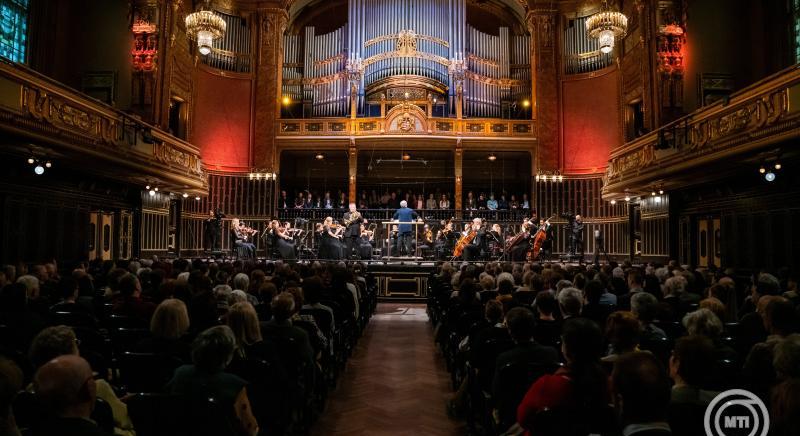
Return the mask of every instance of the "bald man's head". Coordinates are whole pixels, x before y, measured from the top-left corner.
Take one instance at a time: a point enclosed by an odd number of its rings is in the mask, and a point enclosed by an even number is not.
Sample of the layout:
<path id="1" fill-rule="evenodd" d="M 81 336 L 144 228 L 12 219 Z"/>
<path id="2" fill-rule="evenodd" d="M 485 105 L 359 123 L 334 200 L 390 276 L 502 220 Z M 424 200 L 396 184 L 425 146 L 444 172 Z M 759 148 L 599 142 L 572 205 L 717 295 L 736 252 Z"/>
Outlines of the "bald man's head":
<path id="1" fill-rule="evenodd" d="M 51 360 L 39 368 L 34 377 L 34 382 L 37 395 L 45 406 L 54 414 L 65 417 L 79 417 L 88 418 L 91 414 L 94 405 L 96 393 L 91 367 L 85 359 L 75 355 L 64 355 Z"/>

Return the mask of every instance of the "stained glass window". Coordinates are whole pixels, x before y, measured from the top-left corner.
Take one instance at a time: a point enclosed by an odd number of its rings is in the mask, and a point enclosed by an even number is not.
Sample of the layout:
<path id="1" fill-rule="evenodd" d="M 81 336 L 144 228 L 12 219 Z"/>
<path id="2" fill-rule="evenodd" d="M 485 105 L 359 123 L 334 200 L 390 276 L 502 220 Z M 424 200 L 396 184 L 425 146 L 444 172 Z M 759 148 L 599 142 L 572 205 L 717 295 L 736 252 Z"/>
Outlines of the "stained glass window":
<path id="1" fill-rule="evenodd" d="M 27 39 L 27 21 L 29 0 L 0 0 L 0 56 L 15 62 L 25 63 L 26 59 L 25 55 Z"/>

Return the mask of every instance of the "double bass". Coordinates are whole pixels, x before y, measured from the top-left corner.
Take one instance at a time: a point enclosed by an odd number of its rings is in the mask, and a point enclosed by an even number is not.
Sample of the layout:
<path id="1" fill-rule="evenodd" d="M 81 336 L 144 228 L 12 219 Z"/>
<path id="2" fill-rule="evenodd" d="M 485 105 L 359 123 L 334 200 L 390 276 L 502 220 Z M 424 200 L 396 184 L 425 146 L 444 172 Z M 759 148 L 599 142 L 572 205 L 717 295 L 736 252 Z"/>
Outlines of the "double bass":
<path id="1" fill-rule="evenodd" d="M 527 253 L 527 260 L 530 261 L 534 259 L 538 256 L 540 250 L 547 237 L 547 233 L 545 230 L 545 226 L 549 223 L 550 219 L 554 218 L 556 215 L 554 214 L 549 218 L 545 220 L 545 225 L 541 225 L 533 237 L 533 242 L 531 250 Z"/>

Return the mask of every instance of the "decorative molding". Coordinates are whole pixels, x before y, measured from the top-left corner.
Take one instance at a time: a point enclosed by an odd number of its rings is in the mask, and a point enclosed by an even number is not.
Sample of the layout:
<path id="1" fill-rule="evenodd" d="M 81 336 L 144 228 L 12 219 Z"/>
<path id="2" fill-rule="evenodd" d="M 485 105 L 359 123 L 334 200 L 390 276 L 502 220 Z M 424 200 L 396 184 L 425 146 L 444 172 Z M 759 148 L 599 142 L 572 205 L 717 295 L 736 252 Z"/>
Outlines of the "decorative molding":
<path id="1" fill-rule="evenodd" d="M 509 87 L 524 86 L 525 82 L 521 80 L 516 79 L 504 78 L 493 78 L 478 74 L 468 70 L 465 73 L 466 78 L 482 83 L 495 86 L 504 87 Z"/>
<path id="2" fill-rule="evenodd" d="M 398 40 L 402 31 L 397 34 L 389 34 L 383 35 L 373 38 L 369 40 L 364 43 L 364 48 L 368 47 L 375 44 L 385 41 Z M 435 43 L 446 47 L 450 46 L 448 41 L 428 35 L 423 34 L 415 33 L 415 39 L 427 41 Z"/>

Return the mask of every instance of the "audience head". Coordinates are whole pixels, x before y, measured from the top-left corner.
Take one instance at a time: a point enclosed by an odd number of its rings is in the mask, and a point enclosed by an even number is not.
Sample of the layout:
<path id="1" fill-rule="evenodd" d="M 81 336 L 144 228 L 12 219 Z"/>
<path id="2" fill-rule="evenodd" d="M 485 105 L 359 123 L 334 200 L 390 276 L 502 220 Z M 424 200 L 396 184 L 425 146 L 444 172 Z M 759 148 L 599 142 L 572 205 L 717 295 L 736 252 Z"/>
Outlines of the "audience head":
<path id="1" fill-rule="evenodd" d="M 781 378 L 800 378 L 800 334 L 795 333 L 785 337 L 775 346 L 773 358 L 773 366 L 777 374 Z"/>
<path id="2" fill-rule="evenodd" d="M 200 370 L 210 373 L 214 373 L 219 372 L 225 369 L 232 359 L 236 344 L 236 339 L 230 328 L 225 325 L 212 327 L 200 333 L 195 339 L 192 344 L 192 362 Z"/>
<path id="3" fill-rule="evenodd" d="M 251 345 L 261 341 L 262 339 L 258 317 L 254 307 L 248 302 L 237 303 L 230 307 L 227 316 L 227 324 L 234 334 L 238 346 Z"/>
<path id="4" fill-rule="evenodd" d="M 664 290 L 665 296 L 672 296 L 676 297 L 679 296 L 685 292 L 688 283 L 685 277 L 678 275 L 679 276 L 668 277 L 664 283 Z"/>
<path id="5" fill-rule="evenodd" d="M 496 300 L 489 300 L 486 304 L 484 309 L 485 317 L 490 323 L 495 324 L 501 322 L 503 319 L 503 306 L 501 302 Z"/>
<path id="6" fill-rule="evenodd" d="M 553 293 L 549 291 L 540 291 L 536 296 L 534 303 L 535 306 L 541 315 L 549 316 L 553 315 L 557 308 L 557 304 Z"/>
<path id="7" fill-rule="evenodd" d="M 605 291 L 602 282 L 598 280 L 590 280 L 585 284 L 584 292 L 586 303 L 594 305 L 599 304 L 601 298 Z"/>
<path id="8" fill-rule="evenodd" d="M 498 293 L 506 295 L 512 293 L 515 288 L 514 279 L 513 275 L 507 272 L 502 272 L 497 277 Z"/>
<path id="9" fill-rule="evenodd" d="M 249 288 L 250 279 L 248 275 L 244 273 L 239 273 L 234 276 L 233 281 L 233 286 L 234 290 L 241 290 L 246 292 Z"/>
<path id="10" fill-rule="evenodd" d="M 120 278 L 118 287 L 120 292 L 123 297 L 131 297 L 135 298 L 140 296 L 141 290 L 141 286 L 138 278 L 134 275 L 129 273 L 124 276 Z"/>
<path id="11" fill-rule="evenodd" d="M 620 414 L 623 425 L 658 422 L 666 422 L 667 409 L 669 405 L 671 392 L 669 379 L 666 373 L 654 355 L 648 352 L 631 352 L 620 357 L 616 362 L 612 372 L 611 381 L 615 405 Z"/>
<path id="12" fill-rule="evenodd" d="M 290 293 L 282 292 L 273 298 L 271 302 L 271 312 L 276 322 L 283 322 L 291 318 L 295 311 L 295 299 Z"/>
<path id="13" fill-rule="evenodd" d="M 639 320 L 643 324 L 648 324 L 653 321 L 656 317 L 658 309 L 658 300 L 651 294 L 644 292 L 639 292 L 631 295 L 631 311 Z"/>
<path id="14" fill-rule="evenodd" d="M 54 358 L 64 355 L 79 355 L 78 342 L 75 334 L 72 328 L 63 325 L 59 325 L 46 328 L 36 335 L 31 344 L 29 350 L 29 359 L 34 368 L 38 368 Z"/>
<path id="15" fill-rule="evenodd" d="M 75 418 L 89 418 L 94 407 L 96 396 L 96 387 L 91 368 L 87 361 L 76 355 L 62 355 L 46 362 L 37 371 L 34 378 L 34 384 L 37 396 L 46 409 L 57 416 Z"/>
<path id="16" fill-rule="evenodd" d="M 187 309 L 185 303 L 179 299 L 175 298 L 169 298 L 161 302 L 156 308 L 151 319 L 150 326 L 150 330 L 153 336 L 168 339 L 177 339 L 181 337 L 188 331 L 190 322 Z"/>
<path id="17" fill-rule="evenodd" d="M 775 297 L 768 302 L 764 312 L 763 322 L 766 329 L 770 334 L 784 336 L 792 333 L 796 331 L 796 316 L 794 305 L 786 299 L 782 297 Z"/>
<path id="18" fill-rule="evenodd" d="M 606 335 L 612 348 L 612 352 L 619 354 L 630 352 L 635 350 L 639 342 L 641 327 L 639 320 L 631 312 L 623 311 L 616 311 L 609 315 L 606 322 Z"/>
<path id="19" fill-rule="evenodd" d="M 598 363 L 603 351 L 603 338 L 602 333 L 598 325 L 593 321 L 587 318 L 582 318 L 581 317 L 568 319 L 564 323 L 562 329 L 562 352 L 567 362 L 568 366 L 579 365 L 590 363 Z"/>
<path id="20" fill-rule="evenodd" d="M 557 296 L 559 306 L 561 313 L 564 318 L 579 316 L 581 312 L 583 304 L 583 296 L 581 291 L 575 288 L 570 287 L 562 290 Z"/>
<path id="21" fill-rule="evenodd" d="M 689 335 L 700 335 L 705 336 L 713 340 L 720 336 L 723 330 L 723 325 L 719 318 L 709 309 L 697 309 L 699 310 L 687 314 L 683 319 L 683 324 L 686 328 Z"/>
<path id="22" fill-rule="evenodd" d="M 714 297 L 709 297 L 700 301 L 699 308 L 711 310 L 722 322 L 726 319 L 727 314 L 725 306 L 720 300 Z"/>
<path id="23" fill-rule="evenodd" d="M 710 374 L 714 363 L 714 346 L 712 341 L 708 337 L 696 335 L 690 335 L 678 339 L 675 343 L 674 349 L 669 362 L 669 370 L 671 378 L 677 383 L 682 383 L 691 386 L 701 386 Z"/>
<path id="24" fill-rule="evenodd" d="M 797 412 L 800 408 L 800 378 L 791 378 L 784 381 L 773 387 L 771 391 L 771 401 L 770 430 L 769 434 L 775 436 L 795 436 L 800 425 L 800 416 Z"/>
<path id="25" fill-rule="evenodd" d="M 759 273 L 751 289 L 753 301 L 756 302 L 760 297 L 770 295 L 780 295 L 780 281 L 774 276 L 767 273 Z"/>
<path id="26" fill-rule="evenodd" d="M 512 339 L 518 344 L 529 342 L 533 336 L 534 330 L 534 319 L 533 314 L 529 309 L 521 307 L 517 307 L 512 309 L 506 314 L 505 321 Z"/>
<path id="27" fill-rule="evenodd" d="M 27 299 L 34 299 L 38 298 L 40 289 L 40 280 L 36 277 L 32 275 L 22 275 L 17 279 L 16 283 L 23 284 L 26 289 Z"/>
<path id="28" fill-rule="evenodd" d="M 23 374 L 19 367 L 12 361 L 4 357 L 0 357 L 0 434 L 4 434 L 13 435 L 17 433 L 11 431 L 15 424 L 10 420 L 13 418 L 12 411 L 12 405 L 17 394 L 23 386 Z"/>

